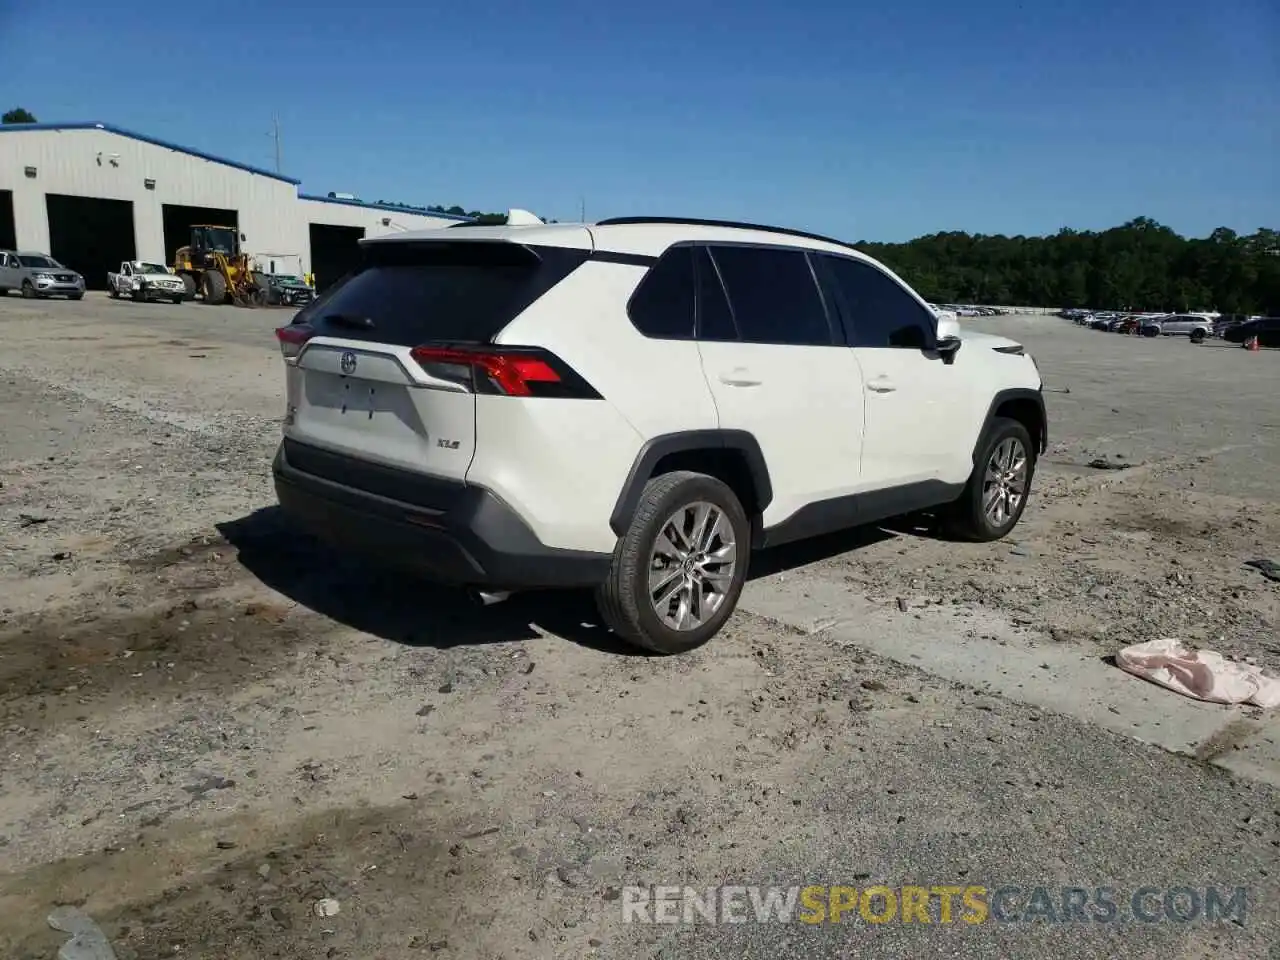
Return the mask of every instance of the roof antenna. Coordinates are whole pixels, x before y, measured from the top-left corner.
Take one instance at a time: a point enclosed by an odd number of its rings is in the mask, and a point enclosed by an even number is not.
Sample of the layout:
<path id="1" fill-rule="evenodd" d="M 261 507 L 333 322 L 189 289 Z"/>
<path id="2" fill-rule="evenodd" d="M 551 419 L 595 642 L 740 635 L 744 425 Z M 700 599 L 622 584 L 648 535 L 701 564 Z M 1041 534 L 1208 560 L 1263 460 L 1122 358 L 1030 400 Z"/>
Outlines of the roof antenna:
<path id="1" fill-rule="evenodd" d="M 507 225 L 511 226 L 520 225 L 528 225 L 543 224 L 546 222 L 529 211 L 517 208 L 511 208 L 507 215 Z"/>

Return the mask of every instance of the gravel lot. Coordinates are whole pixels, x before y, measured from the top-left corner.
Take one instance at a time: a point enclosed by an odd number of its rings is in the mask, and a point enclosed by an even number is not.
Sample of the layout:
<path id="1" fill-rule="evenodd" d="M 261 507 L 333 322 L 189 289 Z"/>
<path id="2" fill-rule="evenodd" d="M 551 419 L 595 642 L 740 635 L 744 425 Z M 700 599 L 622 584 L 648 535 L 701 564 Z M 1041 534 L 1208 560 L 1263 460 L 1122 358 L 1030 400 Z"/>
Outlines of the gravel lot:
<path id="1" fill-rule="evenodd" d="M 116 302 L 94 294 L 81 303 L 0 300 L 0 956 L 48 959 L 65 939 L 44 921 L 54 904 L 76 904 L 102 924 L 121 960 L 181 957 L 506 958 L 845 957 L 873 947 L 877 956 L 1280 958 L 1280 727 L 1258 711 L 1198 705 L 1121 675 L 1103 659 L 1134 640 L 1176 635 L 1280 670 L 1280 588 L 1243 562 L 1280 555 L 1280 355 L 1221 345 L 1115 337 L 1050 318 L 1008 317 L 967 323 L 1021 338 L 1040 361 L 1050 393 L 1051 447 L 1015 542 L 956 546 L 904 521 L 763 557 L 726 634 L 692 656 L 652 659 L 613 643 L 579 595 L 528 595 L 481 612 L 454 595 L 355 565 L 290 532 L 275 514 L 268 470 L 282 410 L 282 369 L 271 331 L 288 313 Z M 625 886 L 722 884 L 1114 887 L 1123 903 L 1138 887 L 1248 887 L 1247 922 L 899 924 L 623 924 Z M 341 905 L 334 917 L 314 913 L 324 897 Z M 1128 469 L 1090 468 L 1101 457 Z"/>

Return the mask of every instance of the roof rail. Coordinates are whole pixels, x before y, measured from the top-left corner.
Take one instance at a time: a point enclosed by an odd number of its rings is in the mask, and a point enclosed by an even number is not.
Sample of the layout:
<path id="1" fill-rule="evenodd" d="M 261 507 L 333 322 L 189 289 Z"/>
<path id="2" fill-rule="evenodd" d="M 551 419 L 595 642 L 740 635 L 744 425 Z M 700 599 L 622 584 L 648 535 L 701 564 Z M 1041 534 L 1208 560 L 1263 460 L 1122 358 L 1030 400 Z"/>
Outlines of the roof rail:
<path id="1" fill-rule="evenodd" d="M 853 249 L 853 244 L 822 235 L 796 229 L 732 221 L 677 217 L 636 217 L 618 217 L 597 221 L 597 225 L 669 224 L 747 229 L 803 238 L 829 243 Z"/>

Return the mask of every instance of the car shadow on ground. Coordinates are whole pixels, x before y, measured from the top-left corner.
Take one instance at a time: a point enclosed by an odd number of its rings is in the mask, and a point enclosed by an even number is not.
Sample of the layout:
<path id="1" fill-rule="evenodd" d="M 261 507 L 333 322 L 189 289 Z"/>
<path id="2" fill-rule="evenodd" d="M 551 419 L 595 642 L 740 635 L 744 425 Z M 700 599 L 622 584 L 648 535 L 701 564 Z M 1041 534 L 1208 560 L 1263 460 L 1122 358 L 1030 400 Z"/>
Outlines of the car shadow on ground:
<path id="1" fill-rule="evenodd" d="M 882 524 L 853 528 L 757 552 L 752 558 L 748 580 L 758 579 L 817 563 L 894 538 L 900 534 L 916 534 L 917 530 L 909 529 L 908 521 L 904 520 L 901 530 Z"/>
<path id="2" fill-rule="evenodd" d="M 223 539 L 236 549 L 239 564 L 264 585 L 308 609 L 344 625 L 387 640 L 412 646 L 446 648 L 525 640 L 547 632 L 594 650 L 626 656 L 651 655 L 618 639 L 601 622 L 589 591 L 572 590 L 519 592 L 502 602 L 482 607 L 464 591 L 365 563 L 313 538 L 291 525 L 278 507 L 273 506 L 216 526 Z M 756 579 L 828 559 L 899 535 L 878 525 L 838 533 L 757 553 L 751 560 L 749 579 Z"/>
<path id="3" fill-rule="evenodd" d="M 216 525 L 223 538 L 237 550 L 239 564 L 266 586 L 316 613 L 374 636 L 411 646 L 445 648 L 531 639 L 546 631 L 594 650 L 625 655 L 645 655 L 639 650 L 619 640 L 600 623 L 591 595 L 583 590 L 519 592 L 502 602 L 482 607 L 462 590 L 433 583 L 347 555 L 293 527 L 277 506 L 262 508 L 245 517 Z"/>

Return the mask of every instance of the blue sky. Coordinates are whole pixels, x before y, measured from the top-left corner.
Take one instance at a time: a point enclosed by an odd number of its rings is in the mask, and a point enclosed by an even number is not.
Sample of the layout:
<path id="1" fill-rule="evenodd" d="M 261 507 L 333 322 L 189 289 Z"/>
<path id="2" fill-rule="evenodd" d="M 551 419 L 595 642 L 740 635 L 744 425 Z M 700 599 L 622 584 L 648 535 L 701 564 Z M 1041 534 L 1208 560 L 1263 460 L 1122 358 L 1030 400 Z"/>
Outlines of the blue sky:
<path id="1" fill-rule="evenodd" d="M 128 5 L 68 0 L 56 4 L 56 44 L 44 6 L 0 1 L 0 97 L 46 121 L 101 120 L 252 164 L 273 166 L 272 114 L 281 118 L 284 172 L 302 180 L 304 191 L 495 210 L 522 205 L 546 217 L 576 219 L 583 198 L 588 216 L 668 214 L 742 219 L 811 229 L 849 239 L 900 240 L 937 230 L 1042 234 L 1062 227 L 1104 228 L 1144 214 L 1189 234 L 1280 225 L 1280 7 L 1272 0 L 1096 0 L 1048 4 L 1038 0 L 900 0 L 894 4 L 738 2 L 615 4 L 574 0 L 321 4 L 282 0 L 195 18 L 122 12 Z"/>

